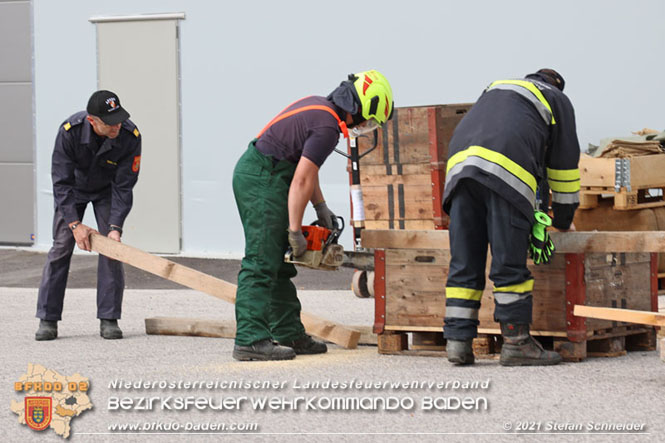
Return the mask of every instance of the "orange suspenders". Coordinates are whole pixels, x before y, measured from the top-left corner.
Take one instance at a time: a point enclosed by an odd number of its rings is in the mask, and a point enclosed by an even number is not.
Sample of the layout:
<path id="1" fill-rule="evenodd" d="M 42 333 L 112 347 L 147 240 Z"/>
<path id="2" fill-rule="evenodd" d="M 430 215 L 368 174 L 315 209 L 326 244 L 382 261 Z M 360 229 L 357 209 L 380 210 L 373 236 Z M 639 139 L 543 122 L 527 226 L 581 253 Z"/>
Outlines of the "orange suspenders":
<path id="1" fill-rule="evenodd" d="M 337 121 L 341 131 L 345 138 L 349 138 L 348 130 L 345 122 L 341 121 L 337 113 L 330 108 L 326 106 L 322 105 L 309 105 L 288 112 L 284 112 L 279 114 L 268 123 L 260 132 L 256 137 L 257 139 L 270 127 L 274 124 L 295 114 L 306 111 L 311 110 L 322 110 L 330 113 Z M 289 107 L 293 105 L 292 103 Z"/>

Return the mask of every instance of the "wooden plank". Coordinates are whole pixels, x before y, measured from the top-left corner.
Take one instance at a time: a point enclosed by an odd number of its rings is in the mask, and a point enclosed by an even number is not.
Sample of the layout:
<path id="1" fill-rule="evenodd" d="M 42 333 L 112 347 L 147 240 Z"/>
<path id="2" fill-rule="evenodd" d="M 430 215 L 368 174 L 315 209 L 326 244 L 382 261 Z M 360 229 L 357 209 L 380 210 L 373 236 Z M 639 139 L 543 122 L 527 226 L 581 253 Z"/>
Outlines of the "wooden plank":
<path id="1" fill-rule="evenodd" d="M 594 158 L 587 155 L 582 155 L 579 162 L 580 178 L 580 185 L 583 187 L 614 187 L 615 177 L 615 159 L 611 158 Z"/>
<path id="2" fill-rule="evenodd" d="M 413 332 L 441 332 L 443 329 L 443 325 L 439 326 L 401 326 L 394 325 L 390 326 L 386 326 L 384 330 L 390 331 Z M 530 330 L 531 335 L 535 336 L 566 337 L 566 332 L 541 330 Z M 478 328 L 478 334 L 484 334 L 501 335 L 500 329 L 488 328 Z"/>
<path id="3" fill-rule="evenodd" d="M 399 219 L 412 220 L 433 219 L 432 202 L 432 189 L 430 176 L 426 176 L 424 184 L 393 185 L 389 186 L 362 186 L 362 193 L 366 220 L 394 220 Z"/>
<path id="4" fill-rule="evenodd" d="M 630 179 L 631 185 L 635 188 L 641 189 L 649 187 L 658 187 L 665 184 L 665 177 L 662 175 L 665 168 L 665 153 L 645 156 L 638 156 L 630 158 Z"/>
<path id="5" fill-rule="evenodd" d="M 406 220 L 402 219 L 384 220 L 364 220 L 365 228 L 369 230 L 386 230 L 393 229 L 416 230 L 434 230 L 435 226 L 432 218 L 428 219 L 422 220 Z"/>
<path id="6" fill-rule="evenodd" d="M 151 335 L 199 336 L 203 337 L 224 338 L 234 339 L 236 332 L 236 326 L 234 321 L 224 321 L 195 318 L 159 317 L 145 318 L 146 334 Z M 353 326 L 351 327 L 361 333 L 358 344 L 363 345 L 377 345 L 377 336 L 372 332 L 372 328 L 367 326 Z"/>
<path id="7" fill-rule="evenodd" d="M 555 244 L 557 253 L 627 252 L 665 252 L 665 232 L 636 231 L 632 232 L 584 232 L 577 231 L 573 232 L 549 232 Z M 362 233 L 362 246 L 367 248 L 404 249 L 449 249 L 448 231 L 384 230 L 372 230 L 364 229 Z"/>
<path id="8" fill-rule="evenodd" d="M 125 244 L 117 242 L 99 234 L 92 233 L 90 237 L 92 250 L 108 257 L 136 267 L 182 285 L 205 293 L 231 303 L 235 302 L 236 285 L 157 256 Z M 352 349 L 356 347 L 360 334 L 359 332 L 341 325 L 301 311 L 301 320 L 307 332 L 318 337 L 346 348 Z"/>
<path id="9" fill-rule="evenodd" d="M 199 336 L 203 337 L 224 338 L 235 338 L 236 330 L 236 326 L 234 321 L 222 321 L 191 318 L 158 317 L 152 318 L 145 318 L 145 324 L 146 334 L 151 335 Z"/>
<path id="10" fill-rule="evenodd" d="M 596 307 L 580 305 L 575 305 L 574 312 L 576 316 L 600 319 L 626 322 L 659 326 L 665 326 L 665 314 L 652 312 L 623 309 Z"/>
<path id="11" fill-rule="evenodd" d="M 361 185 L 364 192 L 365 186 L 383 186 L 392 185 L 396 186 L 400 184 L 405 185 L 431 185 L 431 179 L 430 166 L 427 164 L 416 164 L 414 165 L 403 165 L 410 167 L 402 169 L 402 174 L 397 174 L 387 175 L 384 166 L 378 166 L 382 172 L 378 174 L 369 174 L 361 168 Z M 368 166 L 367 169 L 371 168 L 375 169 L 377 166 Z M 415 171 L 412 173 L 407 173 L 411 170 Z"/>

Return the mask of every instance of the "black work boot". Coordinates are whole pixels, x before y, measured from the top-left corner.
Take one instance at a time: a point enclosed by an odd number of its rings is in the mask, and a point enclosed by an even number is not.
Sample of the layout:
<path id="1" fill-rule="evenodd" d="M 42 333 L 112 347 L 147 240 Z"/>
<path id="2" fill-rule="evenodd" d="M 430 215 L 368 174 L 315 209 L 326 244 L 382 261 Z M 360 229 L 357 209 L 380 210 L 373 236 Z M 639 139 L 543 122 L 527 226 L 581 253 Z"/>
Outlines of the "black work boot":
<path id="1" fill-rule="evenodd" d="M 475 359 L 473 352 L 472 345 L 473 339 L 459 340 L 447 339 L 446 345 L 446 349 L 448 361 L 457 365 L 469 365 L 474 363 Z"/>
<path id="2" fill-rule="evenodd" d="M 528 324 L 501 323 L 501 330 L 504 342 L 502 348 L 500 358 L 500 364 L 504 366 L 535 366 L 556 365 L 562 361 L 562 357 L 556 352 L 550 351 L 546 351 L 538 341 L 530 335 Z"/>
<path id="3" fill-rule="evenodd" d="M 309 335 L 305 335 L 298 339 L 288 343 L 282 343 L 282 345 L 287 346 L 293 349 L 297 355 L 310 354 L 319 354 L 327 352 L 327 346 L 325 343 L 315 340 Z"/>
<path id="4" fill-rule="evenodd" d="M 100 319 L 100 335 L 105 339 L 123 339 L 123 334 L 121 330 L 118 326 L 116 319 Z"/>
<path id="5" fill-rule="evenodd" d="M 35 335 L 35 340 L 40 341 L 53 340 L 57 338 L 57 321 L 51 321 L 40 319 L 39 327 Z"/>
<path id="6" fill-rule="evenodd" d="M 262 361 L 277 360 L 290 360 L 295 358 L 296 354 L 294 350 L 288 347 L 277 345 L 270 339 L 265 339 L 256 342 L 249 346 L 244 346 L 234 345 L 233 358 L 237 360 L 243 361 L 258 360 Z"/>

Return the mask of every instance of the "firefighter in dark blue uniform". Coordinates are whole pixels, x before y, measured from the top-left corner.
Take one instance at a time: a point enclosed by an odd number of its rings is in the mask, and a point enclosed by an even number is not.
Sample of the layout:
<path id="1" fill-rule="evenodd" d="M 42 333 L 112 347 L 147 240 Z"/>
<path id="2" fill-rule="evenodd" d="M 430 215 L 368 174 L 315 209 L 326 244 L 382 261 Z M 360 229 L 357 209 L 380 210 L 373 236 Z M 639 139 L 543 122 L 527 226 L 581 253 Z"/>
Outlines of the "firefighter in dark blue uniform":
<path id="1" fill-rule="evenodd" d="M 64 296 L 73 248 L 75 244 L 81 249 L 90 251 L 89 235 L 96 230 L 81 223 L 88 203 L 92 203 L 99 233 L 120 242 L 123 224 L 132 206 L 132 192 L 138 178 L 141 154 L 141 136 L 137 128 L 129 119 L 129 113 L 121 106 L 117 95 L 109 91 L 102 90 L 94 92 L 88 102 L 87 109 L 70 116 L 59 128 L 52 157 L 52 174 L 55 209 L 53 228 L 54 243 L 48 254 L 39 290 L 36 316 L 41 319 L 35 340 L 54 340 L 57 336 L 57 323 L 61 318 Z M 116 322 L 121 317 L 121 308 L 124 286 L 124 275 L 121 263 L 100 255 L 98 262 L 97 301 L 97 316 L 100 320 L 100 335 L 106 339 L 121 339 L 123 334 Z"/>
<path id="2" fill-rule="evenodd" d="M 487 248 L 489 243 L 492 260 L 490 271 L 495 302 L 494 320 L 500 323 L 504 342 L 500 362 L 505 366 L 558 364 L 562 359 L 556 352 L 546 351 L 530 336 L 529 328 L 532 318 L 532 292 L 534 281 L 527 267 L 527 251 L 536 244 L 531 236 L 538 184 L 546 179 L 552 193 L 553 227 L 561 231 L 573 229 L 572 220 L 579 201 L 580 177 L 578 166 L 580 151 L 576 132 L 574 111 L 569 99 L 563 94 L 564 80 L 555 70 L 542 69 L 521 79 L 494 81 L 484 92 L 456 129 L 450 143 L 444 198 L 444 210 L 451 216 L 449 225 L 451 260 L 446 288 L 446 308 L 444 328 L 449 360 L 456 364 L 473 364 L 472 340 L 477 334 L 479 307 L 485 284 Z"/>

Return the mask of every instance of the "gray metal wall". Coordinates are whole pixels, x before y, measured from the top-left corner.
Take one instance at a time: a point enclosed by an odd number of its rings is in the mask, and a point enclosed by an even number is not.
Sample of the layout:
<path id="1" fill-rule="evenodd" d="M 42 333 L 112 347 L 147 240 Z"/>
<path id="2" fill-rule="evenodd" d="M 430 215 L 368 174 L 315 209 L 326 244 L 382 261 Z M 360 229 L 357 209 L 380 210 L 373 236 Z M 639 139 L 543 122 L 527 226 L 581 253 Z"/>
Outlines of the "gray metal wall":
<path id="1" fill-rule="evenodd" d="M 31 1 L 10 1 L 0 0 L 0 169 L 0 243 L 19 244 L 31 244 L 34 230 L 34 170 L 32 84 Z"/>

